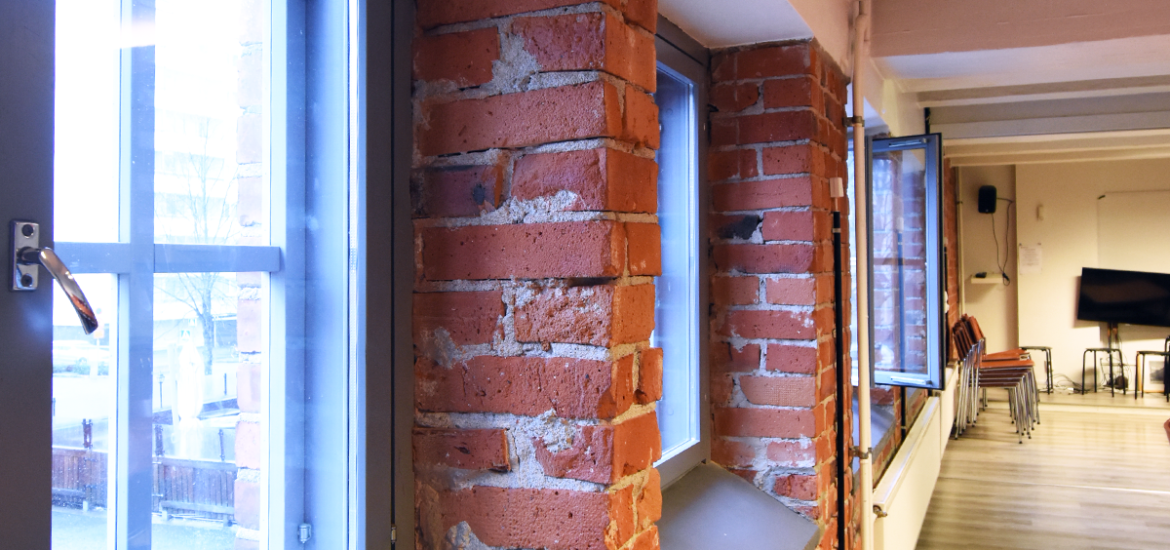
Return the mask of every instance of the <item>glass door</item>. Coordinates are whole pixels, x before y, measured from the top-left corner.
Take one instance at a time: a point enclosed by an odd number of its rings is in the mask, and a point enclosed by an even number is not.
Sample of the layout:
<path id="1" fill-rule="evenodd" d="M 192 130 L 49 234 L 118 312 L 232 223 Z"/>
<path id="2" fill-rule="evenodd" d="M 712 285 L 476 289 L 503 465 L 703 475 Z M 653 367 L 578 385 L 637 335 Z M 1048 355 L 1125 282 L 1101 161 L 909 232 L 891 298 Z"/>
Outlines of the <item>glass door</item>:
<path id="1" fill-rule="evenodd" d="M 346 3 L 310 9 L 304 3 L 245 0 L 59 0 L 29 3 L 23 10 L 0 4 L 0 41 L 20 42 L 19 51 L 0 44 L 0 104 L 23 109 L 0 114 L 0 127 L 20 129 L 26 143 L 0 136 L 0 171 L 22 177 L 0 179 L 0 216 L 39 223 L 41 246 L 52 247 L 72 272 L 99 320 L 93 332 L 82 330 L 72 303 L 42 271 L 39 289 L 0 297 L 0 321 L 22 328 L 3 331 L 0 382 L 0 461 L 15 466 L 0 474 L 0 524 L 13 547 L 62 550 L 125 549 L 347 548 L 353 543 L 357 516 L 354 457 L 361 442 L 352 413 L 359 362 L 352 358 L 354 275 L 350 204 L 357 191 L 351 169 L 348 62 L 340 65 L 342 79 L 316 80 L 313 60 L 351 57 Z M 306 137 L 315 133 L 340 136 L 337 144 L 315 145 Z M 308 120 L 305 106 L 311 100 L 323 123 Z M 307 190 L 307 177 L 326 185 Z"/>

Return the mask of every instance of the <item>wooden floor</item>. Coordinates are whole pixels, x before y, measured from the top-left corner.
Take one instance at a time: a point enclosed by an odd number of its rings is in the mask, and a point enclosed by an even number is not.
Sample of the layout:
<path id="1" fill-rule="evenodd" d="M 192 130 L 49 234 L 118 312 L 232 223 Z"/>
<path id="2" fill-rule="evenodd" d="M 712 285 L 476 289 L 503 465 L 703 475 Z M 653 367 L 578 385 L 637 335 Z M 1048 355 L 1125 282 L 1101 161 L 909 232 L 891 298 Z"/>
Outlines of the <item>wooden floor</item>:
<path id="1" fill-rule="evenodd" d="M 980 415 L 978 424 L 960 439 L 950 441 L 917 548 L 921 550 L 955 549 L 1170 549 L 1170 443 L 1162 425 L 1170 416 L 1170 409 L 1161 396 L 1142 399 L 1144 407 L 1132 407 L 1132 393 L 1124 405 L 1106 393 L 1086 396 L 1055 395 L 1044 400 L 1041 425 L 1033 432 L 1033 439 L 1018 443 L 1005 407 L 996 403 Z"/>

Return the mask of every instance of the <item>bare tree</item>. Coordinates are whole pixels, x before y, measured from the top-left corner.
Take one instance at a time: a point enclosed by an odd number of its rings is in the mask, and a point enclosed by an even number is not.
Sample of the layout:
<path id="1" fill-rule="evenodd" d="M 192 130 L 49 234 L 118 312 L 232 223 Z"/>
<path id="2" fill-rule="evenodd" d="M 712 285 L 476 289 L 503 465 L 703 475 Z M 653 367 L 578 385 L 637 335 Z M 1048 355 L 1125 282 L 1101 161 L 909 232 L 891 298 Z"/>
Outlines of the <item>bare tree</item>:
<path id="1" fill-rule="evenodd" d="M 215 155 L 212 149 L 221 130 L 212 118 L 200 117 L 189 132 L 189 125 L 185 125 L 183 134 L 192 136 L 193 150 L 178 153 L 164 161 L 165 168 L 180 183 L 181 192 L 162 199 L 165 204 L 160 205 L 172 219 L 180 220 L 173 230 L 180 234 L 170 235 L 174 240 L 192 244 L 226 245 L 239 234 L 236 218 L 237 175 L 233 163 Z M 232 287 L 224 276 L 218 273 L 183 273 L 177 275 L 177 288 L 158 287 L 166 294 L 190 308 L 203 334 L 205 373 L 211 374 L 216 331 L 214 322 L 215 304 L 230 300 Z"/>

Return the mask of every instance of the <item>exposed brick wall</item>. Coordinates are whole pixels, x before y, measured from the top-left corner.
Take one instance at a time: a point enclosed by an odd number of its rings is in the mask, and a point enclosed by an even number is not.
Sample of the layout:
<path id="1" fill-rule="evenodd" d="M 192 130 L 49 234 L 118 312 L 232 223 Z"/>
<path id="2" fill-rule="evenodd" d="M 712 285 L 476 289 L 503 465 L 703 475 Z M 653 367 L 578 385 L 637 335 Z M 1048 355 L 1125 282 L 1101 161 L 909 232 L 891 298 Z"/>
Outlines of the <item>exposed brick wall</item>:
<path id="1" fill-rule="evenodd" d="M 848 203 L 830 198 L 829 178 L 846 176 L 847 140 L 843 123 L 846 82 L 842 74 L 813 42 L 748 47 L 718 52 L 713 58 L 711 99 L 718 110 L 712 115 L 709 169 L 712 197 L 712 335 L 711 386 L 713 417 L 712 458 L 825 528 L 820 548 L 832 548 L 837 538 L 836 444 L 835 435 L 837 376 L 834 345 L 835 332 L 832 239 L 832 210 L 842 210 L 847 227 Z M 841 260 L 848 271 L 848 242 Z"/>
<path id="2" fill-rule="evenodd" d="M 957 232 L 957 204 L 955 194 L 955 169 L 951 167 L 951 162 L 949 158 L 944 158 L 943 167 L 943 216 L 944 236 L 946 240 L 946 268 L 947 278 L 946 282 L 947 300 L 947 328 L 952 327 L 960 318 L 959 296 L 961 275 L 958 268 L 959 244 Z M 959 359 L 954 345 L 948 345 L 948 356 L 952 359 Z"/>
<path id="3" fill-rule="evenodd" d="M 419 0 L 414 53 L 414 155 L 412 184 L 416 270 L 414 315 L 416 429 L 413 434 L 418 548 L 482 547 L 572 549 L 657 549 L 657 520 L 661 512 L 660 480 L 652 465 L 661 452 L 654 401 L 661 395 L 662 352 L 648 345 L 654 322 L 654 276 L 661 270 L 654 154 L 659 140 L 657 109 L 651 96 L 656 83 L 654 37 L 657 9 L 655 0 L 610 0 L 588 3 L 569 0 Z"/>

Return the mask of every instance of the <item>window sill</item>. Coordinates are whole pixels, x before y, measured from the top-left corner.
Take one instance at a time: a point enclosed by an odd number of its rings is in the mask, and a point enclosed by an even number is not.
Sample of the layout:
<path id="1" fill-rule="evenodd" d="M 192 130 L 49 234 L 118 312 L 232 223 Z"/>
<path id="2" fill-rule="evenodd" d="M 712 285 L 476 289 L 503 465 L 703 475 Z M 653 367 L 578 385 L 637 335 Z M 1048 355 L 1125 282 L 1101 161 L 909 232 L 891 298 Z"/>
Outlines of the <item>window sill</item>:
<path id="1" fill-rule="evenodd" d="M 712 548 L 752 548 L 764 550 L 810 550 L 816 547 L 822 532 L 816 524 L 794 512 L 740 477 L 712 464 L 699 464 L 663 492 L 663 515 L 658 524 L 662 548 L 674 550 L 708 550 Z"/>

